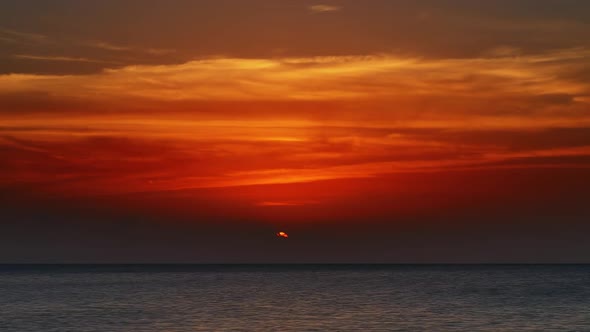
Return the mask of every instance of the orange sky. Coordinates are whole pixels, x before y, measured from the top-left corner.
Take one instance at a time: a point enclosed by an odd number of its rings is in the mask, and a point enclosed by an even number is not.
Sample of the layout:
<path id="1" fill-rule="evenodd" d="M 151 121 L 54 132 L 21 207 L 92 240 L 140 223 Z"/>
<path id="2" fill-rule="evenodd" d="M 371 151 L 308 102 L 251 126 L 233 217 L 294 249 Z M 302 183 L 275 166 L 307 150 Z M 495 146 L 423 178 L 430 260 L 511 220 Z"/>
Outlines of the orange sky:
<path id="1" fill-rule="evenodd" d="M 478 9 L 466 3 L 446 4 L 370 1 L 363 5 L 350 1 L 318 3 L 255 1 L 246 9 L 240 2 L 223 1 L 239 8 L 225 7 L 209 2 L 198 5 L 180 1 L 167 6 L 156 1 L 143 6 L 110 2 L 100 5 L 70 3 L 72 12 L 65 11 L 67 1 L 51 8 L 31 10 L 45 13 L 42 19 L 6 20 L 0 27 L 0 55 L 4 63 L 0 68 L 0 188 L 9 193 L 27 192 L 46 197 L 114 197 L 155 193 L 169 198 L 195 190 L 195 199 L 232 209 L 231 218 L 245 217 L 274 222 L 305 220 L 332 221 L 355 214 L 342 206 L 367 201 L 367 196 L 383 199 L 373 211 L 359 206 L 356 223 L 366 218 L 383 219 L 395 212 L 418 216 L 428 206 L 463 208 L 472 188 L 466 181 L 476 174 L 519 172 L 582 172 L 590 167 L 590 101 L 588 17 L 578 15 L 573 1 L 551 12 L 550 1 L 543 1 L 531 12 L 532 1 Z M 498 203 L 519 189 L 518 177 L 513 173 L 489 193 Z M 190 20 L 189 10 L 198 15 L 217 15 L 218 21 Z M 12 16 L 23 17 L 25 8 L 15 2 L 10 5 Z M 97 10 L 88 25 L 79 20 L 85 11 Z M 258 16 L 257 21 L 237 17 L 239 10 Z M 434 201 L 420 202 L 413 195 L 435 195 Z M 191 208 L 190 201 L 183 206 L 166 202 L 177 211 Z M 137 13 L 121 22 L 115 12 Z M 443 193 L 462 196 L 451 205 Z M 555 186 L 551 180 L 538 178 L 540 185 Z M 79 25 L 78 31 L 67 30 L 66 22 Z M 157 19 L 159 23 L 150 28 L 147 23 Z M 396 203 L 386 204 L 387 196 Z"/>
<path id="2" fill-rule="evenodd" d="M 590 124 L 586 94 L 590 93 L 590 84 L 565 78 L 567 72 L 582 68 L 590 53 L 583 49 L 570 49 L 529 56 L 507 55 L 469 59 L 428 60 L 387 55 L 339 57 L 250 59 L 216 58 L 197 60 L 177 65 L 129 66 L 88 75 L 7 74 L 0 77 L 0 90 L 13 95 L 40 95 L 47 100 L 29 106 L 26 99 L 2 115 L 3 145 L 16 155 L 8 159 L 9 170 L 1 178 L 8 184 L 30 183 L 49 190 L 110 193 L 304 182 L 332 179 L 374 177 L 391 173 L 491 167 L 506 167 L 586 167 L 566 159 L 590 155 L 590 145 L 582 134 Z M 550 136 L 570 135 L 563 144 L 552 144 Z M 543 158 L 543 164 L 530 164 Z"/>

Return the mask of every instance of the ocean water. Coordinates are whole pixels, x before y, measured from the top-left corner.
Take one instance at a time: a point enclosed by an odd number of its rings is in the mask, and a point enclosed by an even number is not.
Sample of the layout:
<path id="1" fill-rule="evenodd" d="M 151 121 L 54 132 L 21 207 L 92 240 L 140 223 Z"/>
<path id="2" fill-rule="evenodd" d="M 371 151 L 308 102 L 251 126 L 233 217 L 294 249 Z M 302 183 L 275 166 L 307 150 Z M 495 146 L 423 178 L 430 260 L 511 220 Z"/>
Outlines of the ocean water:
<path id="1" fill-rule="evenodd" d="M 0 332 L 52 331 L 290 331 L 590 331 L 590 266 L 584 265 L 416 265 L 357 266 L 353 265 L 237 266 L 12 266 L 0 266 Z"/>

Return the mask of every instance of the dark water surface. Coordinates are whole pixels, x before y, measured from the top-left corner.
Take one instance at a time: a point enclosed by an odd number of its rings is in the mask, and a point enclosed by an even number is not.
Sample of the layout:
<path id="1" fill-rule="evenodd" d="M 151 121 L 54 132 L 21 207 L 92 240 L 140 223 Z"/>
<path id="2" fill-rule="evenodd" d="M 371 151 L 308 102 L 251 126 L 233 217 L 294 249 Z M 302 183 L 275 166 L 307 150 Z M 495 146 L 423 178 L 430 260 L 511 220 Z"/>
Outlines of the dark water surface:
<path id="1" fill-rule="evenodd" d="M 53 331 L 214 331 L 234 330 L 265 331 L 453 331 L 590 331 L 590 265 L 584 265 L 343 265 L 299 265 L 295 266 L 267 265 L 148 265 L 20 266 L 2 265 L 0 269 L 0 332 Z"/>

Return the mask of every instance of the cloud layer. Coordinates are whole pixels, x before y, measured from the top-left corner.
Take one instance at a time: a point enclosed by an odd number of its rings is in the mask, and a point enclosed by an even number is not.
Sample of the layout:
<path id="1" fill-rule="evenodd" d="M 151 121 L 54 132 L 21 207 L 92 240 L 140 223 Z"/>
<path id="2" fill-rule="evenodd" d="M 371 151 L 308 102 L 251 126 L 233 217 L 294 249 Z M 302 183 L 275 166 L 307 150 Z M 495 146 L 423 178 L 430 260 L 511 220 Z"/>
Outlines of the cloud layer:
<path id="1" fill-rule="evenodd" d="M 2 153 L 0 184 L 5 187 L 23 186 L 68 193 L 117 193 L 274 184 L 384 177 L 394 174 L 419 172 L 426 173 L 481 169 L 588 168 L 590 115 L 590 49 L 583 43 L 586 23 L 565 6 L 551 16 L 527 11 L 514 18 L 492 5 L 487 6 L 494 16 L 471 7 L 399 5 L 383 2 L 378 12 L 372 5 L 361 8 L 353 2 L 305 7 L 269 7 L 268 3 L 254 1 L 246 10 L 258 10 L 264 19 L 275 18 L 274 29 L 240 50 L 217 48 L 217 39 L 199 39 L 208 54 L 199 56 L 190 44 L 183 44 L 185 30 L 197 39 L 201 30 L 184 27 L 181 14 L 175 15 L 175 34 L 161 32 L 174 42 L 129 36 L 128 40 L 87 32 L 77 35 L 27 28 L 1 28 L 0 33 L 11 68 L 0 76 L 0 146 Z M 202 21 L 203 29 L 234 38 L 236 46 L 243 31 L 262 31 L 258 22 L 243 21 L 244 17 L 224 17 L 227 21 L 224 27 Z M 275 32 L 281 30 L 281 38 L 297 30 L 283 22 L 288 18 L 297 20 L 299 29 L 316 28 L 313 38 L 302 39 L 293 34 L 292 46 L 277 48 Z M 456 40 L 457 50 L 429 39 L 434 28 L 452 36 L 455 28 L 468 32 Z M 393 13 L 402 30 L 380 27 L 381 13 Z M 367 28 L 363 33 L 348 29 L 352 18 Z M 150 10 L 133 21 L 139 25 L 154 19 Z M 329 17 L 315 17 L 307 14 L 342 11 Z M 547 43 L 528 37 L 541 30 Z M 491 40 L 472 42 L 470 38 L 489 34 Z M 304 197 L 291 197 L 284 202 L 308 202 Z M 216 6 L 200 8 L 203 13 L 216 12 Z M 384 40 L 397 40 L 398 50 Z M 262 197 L 261 202 L 282 202 Z"/>
<path id="2" fill-rule="evenodd" d="M 337 6 L 321 4 L 317 4 L 319 5 L 313 5 L 308 7 L 309 9 L 312 13 L 326 13 L 340 11 L 342 7 Z"/>
<path id="3" fill-rule="evenodd" d="M 261 59 L 215 58 L 196 60 L 177 65 L 129 66 L 89 75 L 47 75 L 13 74 L 0 76 L 4 153 L 9 156 L 3 163 L 5 184 L 35 183 L 78 191 L 91 186 L 98 191 L 122 190 L 141 191 L 303 182 L 323 180 L 370 177 L 402 172 L 425 172 L 503 167 L 587 167 L 590 145 L 586 135 L 590 122 L 589 85 L 582 72 L 590 54 L 587 49 L 566 49 L 540 54 L 516 56 L 512 52 L 497 52 L 479 58 L 434 60 L 390 55 Z M 552 144 L 550 137 L 559 131 L 560 144 Z"/>

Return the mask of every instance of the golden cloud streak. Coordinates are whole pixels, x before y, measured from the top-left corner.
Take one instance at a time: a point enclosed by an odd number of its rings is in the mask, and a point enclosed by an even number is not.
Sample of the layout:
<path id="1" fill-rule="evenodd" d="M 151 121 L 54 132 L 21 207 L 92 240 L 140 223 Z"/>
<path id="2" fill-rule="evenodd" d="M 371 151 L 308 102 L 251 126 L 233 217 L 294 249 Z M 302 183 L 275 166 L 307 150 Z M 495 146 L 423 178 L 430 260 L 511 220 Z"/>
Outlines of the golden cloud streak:
<path id="1" fill-rule="evenodd" d="M 57 96 L 74 96 L 92 99 L 111 98 L 140 98 L 162 100 L 338 100 L 387 98 L 405 96 L 430 95 L 490 96 L 523 94 L 527 95 L 556 94 L 587 95 L 590 91 L 589 83 L 563 78 L 563 73 L 583 65 L 590 57 L 590 51 L 583 49 L 569 49 L 547 54 L 515 57 L 468 59 L 448 59 L 436 60 L 396 57 L 392 55 L 261 59 L 216 58 L 192 61 L 178 65 L 130 66 L 118 69 L 110 69 L 98 74 L 61 76 L 18 74 L 0 76 L 0 92 L 46 91 Z"/>

